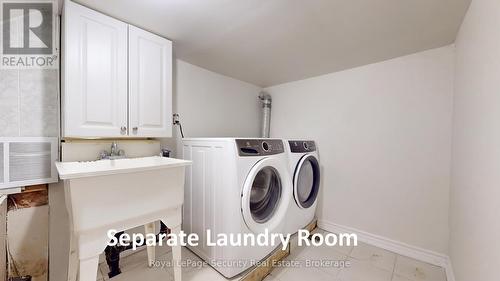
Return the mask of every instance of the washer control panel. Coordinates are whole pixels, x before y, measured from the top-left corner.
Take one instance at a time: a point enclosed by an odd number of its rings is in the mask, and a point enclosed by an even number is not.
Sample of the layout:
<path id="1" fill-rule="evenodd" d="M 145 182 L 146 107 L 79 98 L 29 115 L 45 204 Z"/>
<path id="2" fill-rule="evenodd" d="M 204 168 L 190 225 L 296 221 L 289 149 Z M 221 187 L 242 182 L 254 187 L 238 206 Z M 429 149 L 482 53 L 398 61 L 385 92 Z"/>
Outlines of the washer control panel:
<path id="1" fill-rule="evenodd" d="M 240 156 L 262 156 L 279 154 L 284 152 L 284 148 L 283 141 L 274 139 L 237 139 L 236 141 L 238 152 Z"/>
<path id="2" fill-rule="evenodd" d="M 292 153 L 304 153 L 316 151 L 316 146 L 314 141 L 294 140 L 290 140 L 289 143 L 290 149 Z"/>

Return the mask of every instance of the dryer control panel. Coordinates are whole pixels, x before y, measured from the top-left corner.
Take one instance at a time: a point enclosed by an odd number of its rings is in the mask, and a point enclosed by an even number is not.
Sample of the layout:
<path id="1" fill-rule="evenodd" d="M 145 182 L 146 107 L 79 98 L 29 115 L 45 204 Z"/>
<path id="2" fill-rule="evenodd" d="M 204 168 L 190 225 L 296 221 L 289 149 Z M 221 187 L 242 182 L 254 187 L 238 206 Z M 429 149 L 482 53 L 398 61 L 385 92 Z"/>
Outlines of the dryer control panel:
<path id="1" fill-rule="evenodd" d="M 284 146 L 282 140 L 270 139 L 237 139 L 236 142 L 238 150 L 239 156 L 262 156 L 279 154 L 284 152 Z"/>
<path id="2" fill-rule="evenodd" d="M 289 143 L 290 149 L 292 153 L 306 153 L 316 151 L 316 146 L 314 141 L 294 140 L 290 140 Z"/>

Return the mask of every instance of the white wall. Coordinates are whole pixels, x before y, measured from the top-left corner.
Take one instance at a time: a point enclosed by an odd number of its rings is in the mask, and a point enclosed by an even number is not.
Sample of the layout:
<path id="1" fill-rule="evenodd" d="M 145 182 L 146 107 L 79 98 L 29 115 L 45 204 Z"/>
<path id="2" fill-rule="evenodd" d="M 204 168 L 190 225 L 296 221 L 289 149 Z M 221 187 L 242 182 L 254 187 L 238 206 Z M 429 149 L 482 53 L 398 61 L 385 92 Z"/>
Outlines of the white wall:
<path id="1" fill-rule="evenodd" d="M 473 0 L 460 31 L 456 44 L 456 72 L 454 117 L 453 166 L 451 197 L 451 232 L 450 253 L 457 281 L 479 280 L 484 281 L 498 280 L 498 267 L 500 263 L 500 244 L 497 240 L 500 236 L 500 31 L 500 2 L 496 0 Z"/>
<path id="2" fill-rule="evenodd" d="M 350 227 L 442 253 L 448 253 L 448 214 L 453 79 L 453 46 L 449 46 L 366 66 L 264 89 L 273 96 L 272 137 L 310 138 L 318 142 L 323 172 L 323 195 L 318 214 L 320 220 Z"/>
<path id="3" fill-rule="evenodd" d="M 215 73 L 176 59 L 174 66 L 174 112 L 179 113 L 184 131 L 185 137 L 258 137 L 260 125 L 259 102 L 258 98 L 261 88 L 257 86 Z M 175 149 L 176 144 L 171 140 L 164 140 L 164 146 Z M 179 128 L 174 125 L 174 133 L 175 139 L 180 140 Z"/>

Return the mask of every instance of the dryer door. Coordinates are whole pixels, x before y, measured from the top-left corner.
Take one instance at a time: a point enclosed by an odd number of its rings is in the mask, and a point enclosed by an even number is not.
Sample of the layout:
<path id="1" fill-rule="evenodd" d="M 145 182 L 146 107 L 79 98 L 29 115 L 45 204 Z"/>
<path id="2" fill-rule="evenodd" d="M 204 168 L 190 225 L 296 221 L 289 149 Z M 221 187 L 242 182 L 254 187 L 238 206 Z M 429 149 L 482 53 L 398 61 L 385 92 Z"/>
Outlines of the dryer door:
<path id="1" fill-rule="evenodd" d="M 257 233 L 264 232 L 266 228 L 272 233 L 280 233 L 290 201 L 291 195 L 291 184 L 290 177 L 286 169 L 286 164 L 276 158 L 270 157 L 257 162 L 250 171 L 245 181 L 242 193 L 242 212 L 244 220 L 246 224 L 252 232 Z"/>
<path id="2" fill-rule="evenodd" d="M 294 197 L 297 204 L 300 208 L 305 209 L 313 206 L 316 201 L 319 192 L 320 182 L 320 170 L 319 163 L 317 159 L 314 155 L 308 154 L 302 157 L 296 167 L 294 175 Z"/>

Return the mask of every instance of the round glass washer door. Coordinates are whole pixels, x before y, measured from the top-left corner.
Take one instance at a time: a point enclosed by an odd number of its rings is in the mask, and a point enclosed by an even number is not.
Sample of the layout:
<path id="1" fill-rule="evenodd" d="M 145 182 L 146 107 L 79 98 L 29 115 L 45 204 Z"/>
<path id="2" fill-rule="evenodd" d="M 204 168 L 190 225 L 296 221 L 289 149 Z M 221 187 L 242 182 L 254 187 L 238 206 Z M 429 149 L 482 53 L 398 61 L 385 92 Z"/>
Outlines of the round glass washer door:
<path id="1" fill-rule="evenodd" d="M 299 207 L 305 209 L 313 206 L 316 201 L 319 192 L 320 182 L 320 172 L 319 163 L 317 159 L 314 155 L 304 155 L 300 160 L 296 168 L 294 176 L 294 197 L 296 202 Z"/>
<path id="2" fill-rule="evenodd" d="M 249 229 L 257 233 L 263 232 L 267 228 L 270 232 L 279 231 L 278 229 L 284 220 L 291 195 L 288 187 L 291 186 L 290 178 L 287 173 L 286 164 L 273 158 L 265 158 L 254 165 L 248 175 L 243 188 L 242 195 L 242 211 L 244 220 Z"/>
<path id="3" fill-rule="evenodd" d="M 270 166 L 266 166 L 259 170 L 254 179 L 250 192 L 250 210 L 253 220 L 259 223 L 265 223 L 270 219 L 278 207 L 281 198 L 282 188 L 281 180 L 279 174 L 276 169 Z"/>

